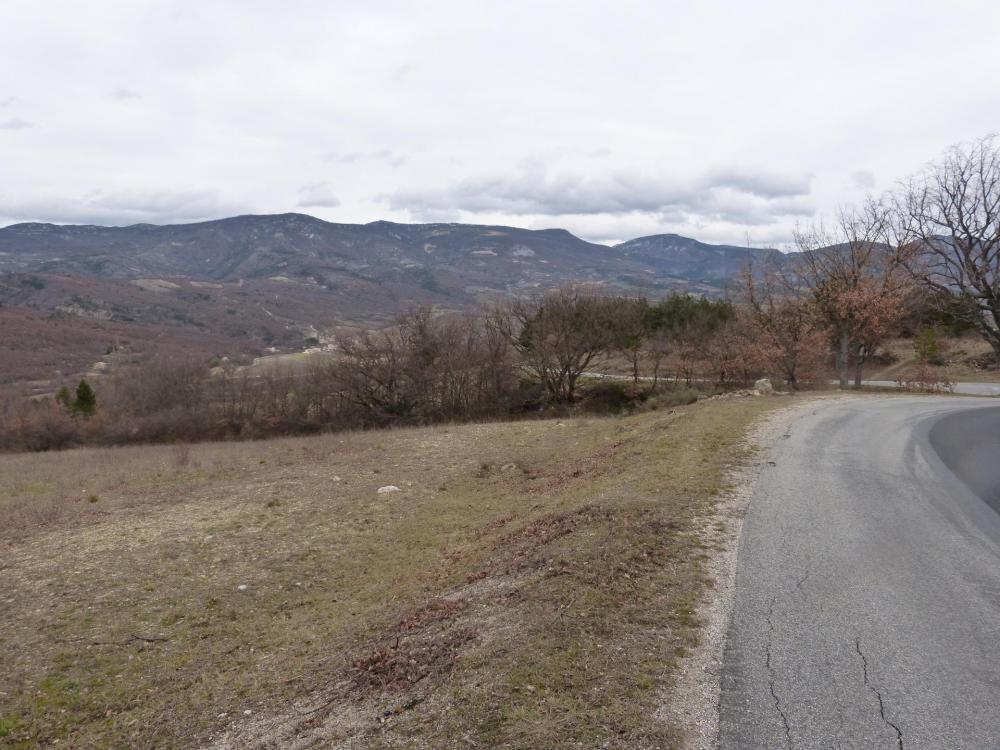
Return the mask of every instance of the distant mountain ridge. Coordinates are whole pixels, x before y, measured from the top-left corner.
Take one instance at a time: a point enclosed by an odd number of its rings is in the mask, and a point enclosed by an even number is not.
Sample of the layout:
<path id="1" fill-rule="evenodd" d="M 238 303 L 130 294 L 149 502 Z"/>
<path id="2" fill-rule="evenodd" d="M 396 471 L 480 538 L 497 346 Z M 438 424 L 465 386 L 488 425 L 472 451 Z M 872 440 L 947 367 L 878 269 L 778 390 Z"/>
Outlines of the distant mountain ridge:
<path id="1" fill-rule="evenodd" d="M 618 244 L 614 248 L 630 260 L 653 266 L 675 278 L 695 280 L 724 287 L 739 275 L 750 261 L 757 262 L 768 258 L 783 257 L 779 250 L 709 244 L 676 234 L 661 234 L 634 239 Z"/>
<path id="2" fill-rule="evenodd" d="M 549 279 L 623 283 L 620 277 L 638 273 L 654 277 L 643 279 L 643 286 L 659 286 L 659 276 L 667 277 L 669 287 L 681 281 L 697 286 L 706 282 L 710 287 L 731 279 L 750 254 L 775 252 L 704 243 L 671 233 L 639 238 L 611 247 L 584 241 L 564 229 L 527 230 L 513 227 L 463 224 L 404 224 L 382 221 L 365 224 L 334 224 L 304 214 L 249 215 L 189 224 L 161 225 L 143 224 L 121 227 L 27 223 L 0 228 L 0 273 L 33 272 L 113 278 L 133 278 L 162 275 L 228 281 L 287 273 L 302 275 L 345 272 L 378 278 L 439 270 L 497 284 L 498 291 Z"/>
<path id="3" fill-rule="evenodd" d="M 187 348 L 196 336 L 204 340 L 198 351 L 217 350 L 225 340 L 241 351 L 248 346 L 298 349 L 320 339 L 333 327 L 380 325 L 398 311 L 419 304 L 459 310 L 501 296 L 530 294 L 569 283 L 584 283 L 611 291 L 659 296 L 673 291 L 721 296 L 750 258 L 758 260 L 778 251 L 709 244 L 674 234 L 641 237 L 612 247 L 588 242 L 563 229 L 531 230 L 511 227 L 461 224 L 404 224 L 382 221 L 365 224 L 338 224 L 295 213 L 274 215 L 248 215 L 188 224 L 115 227 L 26 223 L 0 228 L 0 310 L 20 310 L 35 332 L 41 325 L 38 315 L 51 317 L 54 325 L 70 317 L 87 320 L 95 343 L 114 325 L 116 340 L 125 326 L 142 326 L 143 340 L 153 340 L 153 330 Z M 18 334 L 8 332 L 4 338 L 15 351 L 23 344 Z"/>

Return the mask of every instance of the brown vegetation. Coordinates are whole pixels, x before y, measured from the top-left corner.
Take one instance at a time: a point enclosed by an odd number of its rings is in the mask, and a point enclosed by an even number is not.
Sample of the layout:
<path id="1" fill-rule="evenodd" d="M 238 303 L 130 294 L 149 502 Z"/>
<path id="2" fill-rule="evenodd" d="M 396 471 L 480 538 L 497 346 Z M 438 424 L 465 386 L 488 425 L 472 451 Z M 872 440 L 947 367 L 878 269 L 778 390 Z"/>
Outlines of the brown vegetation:
<path id="1" fill-rule="evenodd" d="M 533 300 L 466 314 L 437 314 L 422 308 L 400 315 L 391 328 L 338 337 L 337 352 L 296 367 L 247 368 L 226 363 L 210 369 L 204 361 L 174 356 L 153 357 L 141 362 L 121 361 L 97 380 L 97 408 L 83 417 L 56 399 L 0 401 L 0 450 L 47 450 L 82 444 L 118 444 L 258 437 L 337 430 L 501 418 L 559 408 L 620 412 L 635 408 L 650 397 L 675 387 L 660 378 L 666 352 L 675 352 L 676 376 L 689 384 L 701 378 L 719 384 L 759 374 L 749 362 L 716 367 L 719 356 L 712 340 L 732 321 L 732 308 L 728 304 L 679 296 L 653 304 L 641 299 L 604 297 L 566 289 Z M 612 381 L 582 385 L 590 365 L 622 349 L 626 342 L 633 355 L 633 389 Z M 641 323 L 636 331 L 622 325 L 631 316 Z"/>
<path id="2" fill-rule="evenodd" d="M 11 747 L 66 746 L 255 748 L 304 745 L 435 748 L 458 746 L 537 748 L 668 746 L 678 741 L 677 729 L 655 711 L 668 696 L 676 663 L 699 637 L 692 611 L 705 590 L 704 555 L 712 531 L 700 522 L 724 487 L 724 471 L 744 455 L 739 437 L 749 422 L 781 401 L 745 398 L 617 419 L 546 420 L 368 432 L 242 443 L 83 449 L 45 455 L 0 456 L 0 562 L 4 577 L 4 605 L 0 610 L 0 727 Z M 389 482 L 401 492 L 378 496 L 376 489 Z"/>
<path id="3" fill-rule="evenodd" d="M 797 241 L 802 253 L 798 270 L 808 287 L 815 310 L 834 345 L 836 368 L 842 389 L 847 387 L 850 377 L 850 363 L 854 363 L 854 386 L 861 387 L 863 365 L 875 354 L 878 345 L 894 332 L 905 312 L 904 305 L 910 298 L 914 283 L 908 264 L 916 249 L 907 241 L 891 203 L 868 198 L 858 209 L 846 209 L 840 213 L 837 234 L 831 234 L 818 227 L 798 232 Z"/>
<path id="4" fill-rule="evenodd" d="M 747 268 L 744 278 L 747 305 L 746 314 L 748 357 L 753 361 L 763 363 L 768 370 L 780 374 L 793 389 L 825 379 L 829 337 L 817 313 L 810 289 L 795 270 L 769 263 L 762 269 Z"/>

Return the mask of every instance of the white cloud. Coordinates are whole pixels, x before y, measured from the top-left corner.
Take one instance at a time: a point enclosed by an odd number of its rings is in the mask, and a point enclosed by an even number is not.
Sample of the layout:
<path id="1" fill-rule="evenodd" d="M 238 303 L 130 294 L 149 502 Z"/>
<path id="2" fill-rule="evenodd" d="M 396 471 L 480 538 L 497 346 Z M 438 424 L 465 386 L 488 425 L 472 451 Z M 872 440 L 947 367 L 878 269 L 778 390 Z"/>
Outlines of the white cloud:
<path id="1" fill-rule="evenodd" d="M 0 121 L 0 130 L 23 130 L 37 127 L 35 123 L 19 118 L 11 118 L 6 120 Z"/>
<path id="2" fill-rule="evenodd" d="M 148 222 L 175 223 L 204 220 L 222 216 L 246 212 L 246 207 L 234 202 L 225 201 L 218 192 L 210 189 L 189 188 L 176 190 L 148 189 L 144 190 L 110 191 L 97 190 L 83 195 L 55 194 L 44 194 L 25 199 L 0 192 L 0 217 L 10 222 L 33 221 L 48 221 L 62 223 L 106 224 L 119 225 Z"/>
<path id="3" fill-rule="evenodd" d="M 856 170 L 851 173 L 850 177 L 854 185 L 862 189 L 872 189 L 875 185 L 876 181 L 873 173 L 867 170 Z"/>
<path id="4" fill-rule="evenodd" d="M 783 223 L 790 218 L 811 215 L 814 209 L 809 197 L 809 178 L 800 176 L 775 174 L 768 171 L 736 168 L 715 170 L 702 176 L 669 179 L 638 173 L 616 173 L 609 175 L 550 174 L 541 164 L 529 163 L 510 175 L 467 179 L 443 188 L 408 188 L 383 197 L 391 210 L 404 211 L 421 220 L 449 211 L 512 217 L 543 216 L 566 223 L 569 216 L 647 216 L 661 226 L 665 224 L 696 227 L 701 223 L 712 222 L 733 226 L 756 227 Z"/>
<path id="5" fill-rule="evenodd" d="M 406 163 L 406 157 L 385 148 L 367 152 L 354 151 L 346 152 L 331 151 L 323 155 L 323 161 L 349 165 L 366 161 L 381 162 L 392 167 L 399 167 Z"/>
<path id="6" fill-rule="evenodd" d="M 111 91 L 110 96 L 114 99 L 121 101 L 125 101 L 129 100 L 138 99 L 142 97 L 140 93 L 131 89 L 123 87 L 117 87 Z"/>
<path id="7" fill-rule="evenodd" d="M 301 187 L 298 191 L 299 198 L 297 204 L 300 207 L 320 207 L 331 208 L 339 206 L 340 202 L 335 196 L 328 182 L 317 182 Z"/>
<path id="8" fill-rule="evenodd" d="M 727 5 L 723 19 L 714 4 L 591 0 L 490 4 L 449 0 L 420 6 L 387 0 L 350 4 L 300 0 L 294 10 L 266 0 L 217 0 L 211 3 L 105 0 L 91 2 L 8 0 L 0 30 L 0 163 L 3 173 L 0 220 L 170 221 L 235 212 L 283 212 L 302 206 L 320 217 L 339 221 L 408 220 L 437 217 L 528 226 L 560 224 L 591 239 L 622 239 L 633 233 L 676 232 L 738 244 L 750 237 L 788 238 L 796 221 L 852 201 L 917 169 L 951 143 L 985 134 L 1000 122 L 1000 98 L 983 96 L 1000 76 L 993 31 L 1000 23 L 1000 5 L 984 0 L 955 0 L 947 9 L 895 0 L 814 4 L 783 0 Z M 943 91 L 949 106 L 923 107 L 919 117 L 899 115 Z M 299 189 L 323 183 L 337 187 L 309 196 Z"/>

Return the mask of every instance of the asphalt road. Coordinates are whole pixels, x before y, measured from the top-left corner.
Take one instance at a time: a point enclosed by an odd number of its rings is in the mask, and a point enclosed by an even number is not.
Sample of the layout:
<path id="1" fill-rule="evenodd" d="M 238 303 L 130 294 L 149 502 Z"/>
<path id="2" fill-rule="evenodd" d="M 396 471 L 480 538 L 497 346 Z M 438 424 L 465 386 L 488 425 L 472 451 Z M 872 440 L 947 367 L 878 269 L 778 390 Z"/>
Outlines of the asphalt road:
<path id="1" fill-rule="evenodd" d="M 953 393 L 968 395 L 991 396 L 1000 396 L 1000 383 L 976 382 L 959 382 L 954 384 Z M 893 388 L 899 387 L 895 381 L 877 380 L 867 380 L 863 381 L 864 385 Z"/>
<path id="2" fill-rule="evenodd" d="M 1000 514 L 996 510 L 1000 480 L 1000 406 L 992 399 L 933 397 L 874 397 L 819 405 L 812 414 L 796 421 L 768 456 L 754 494 L 741 536 L 733 614 L 724 655 L 720 709 L 720 748 L 937 748 L 951 750 L 1000 748 Z"/>

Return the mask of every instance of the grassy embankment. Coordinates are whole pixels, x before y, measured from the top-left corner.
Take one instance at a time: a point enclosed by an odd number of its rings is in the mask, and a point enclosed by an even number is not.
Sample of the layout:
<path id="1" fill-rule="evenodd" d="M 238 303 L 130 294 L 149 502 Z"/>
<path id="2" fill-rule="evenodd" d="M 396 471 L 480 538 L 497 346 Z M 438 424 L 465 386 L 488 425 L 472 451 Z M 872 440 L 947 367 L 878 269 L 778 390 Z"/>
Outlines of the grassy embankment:
<path id="1" fill-rule="evenodd" d="M 728 399 L 624 418 L 595 418 L 427 428 L 242 443 L 84 450 L 0 458 L 0 744 L 16 747 L 199 747 L 253 747 L 267 740 L 282 746 L 428 747 L 671 747 L 678 733 L 656 710 L 668 701 L 676 664 L 699 638 L 694 609 L 707 588 L 703 562 L 718 543 L 705 517 L 724 488 L 727 466 L 750 457 L 741 437 L 752 421 L 786 399 Z M 400 492 L 376 494 L 382 485 L 397 485 Z"/>
<path id="2" fill-rule="evenodd" d="M 938 339 L 942 364 L 930 368 L 931 375 L 954 382 L 1000 382 L 1000 370 L 984 367 L 985 361 L 992 351 L 989 345 L 980 338 L 973 335 L 957 338 L 942 336 Z M 880 367 L 876 364 L 869 364 L 865 369 L 865 378 L 875 380 L 894 380 L 911 376 L 918 370 L 919 364 L 912 339 L 896 339 L 888 342 L 882 347 L 895 359 L 892 364 Z"/>

